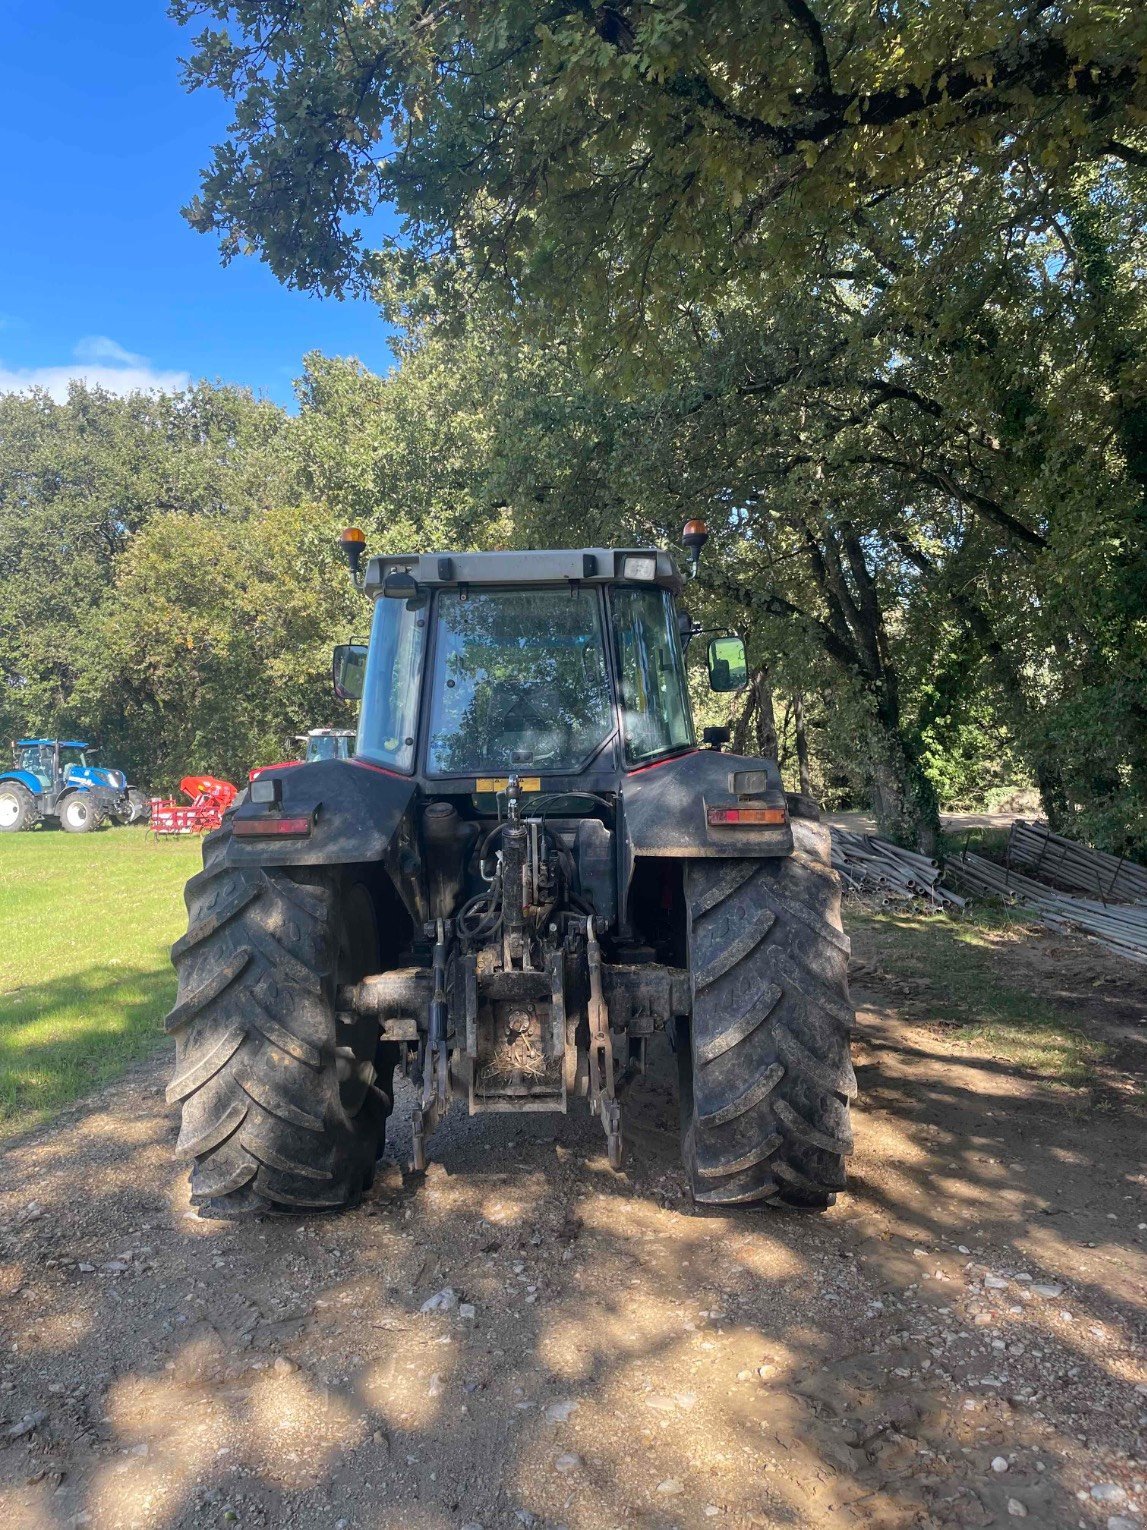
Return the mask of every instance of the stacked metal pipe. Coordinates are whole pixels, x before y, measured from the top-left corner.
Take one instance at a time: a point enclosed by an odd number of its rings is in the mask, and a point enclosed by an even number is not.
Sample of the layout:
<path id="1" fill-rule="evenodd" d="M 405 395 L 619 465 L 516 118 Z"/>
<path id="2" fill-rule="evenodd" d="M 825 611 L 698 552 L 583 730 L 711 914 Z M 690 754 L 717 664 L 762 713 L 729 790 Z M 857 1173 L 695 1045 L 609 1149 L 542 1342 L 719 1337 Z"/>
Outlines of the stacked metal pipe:
<path id="1" fill-rule="evenodd" d="M 877 895 L 887 902 L 906 903 L 925 898 L 932 906 L 964 907 L 966 900 L 940 884 L 941 870 L 938 861 L 879 838 L 834 828 L 832 832 L 832 863 L 848 889 Z"/>
<path id="2" fill-rule="evenodd" d="M 947 863 L 946 873 L 973 894 L 996 898 L 1032 910 L 1042 922 L 1053 928 L 1084 933 L 1112 952 L 1132 961 L 1147 963 L 1147 902 L 1120 904 L 1076 897 L 1060 892 L 1019 872 L 1013 867 L 1002 866 L 967 851 L 957 859 Z"/>
<path id="3" fill-rule="evenodd" d="M 1023 867 L 1041 879 L 1095 898 L 1102 902 L 1147 902 L 1147 867 L 1088 847 L 1051 832 L 1045 823 L 1017 820 L 1012 824 L 1007 855 L 1008 865 Z"/>

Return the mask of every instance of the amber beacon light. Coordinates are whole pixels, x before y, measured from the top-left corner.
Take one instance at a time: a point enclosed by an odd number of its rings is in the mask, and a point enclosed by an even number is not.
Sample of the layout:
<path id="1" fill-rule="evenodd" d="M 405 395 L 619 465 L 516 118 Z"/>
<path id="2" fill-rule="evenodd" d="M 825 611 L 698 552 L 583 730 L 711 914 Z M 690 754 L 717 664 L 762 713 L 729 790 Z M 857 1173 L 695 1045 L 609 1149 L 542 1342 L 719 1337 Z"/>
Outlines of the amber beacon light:
<path id="1" fill-rule="evenodd" d="M 710 537 L 706 523 L 700 519 L 693 519 L 686 522 L 682 532 L 682 543 L 689 552 L 691 577 L 697 578 L 701 551 Z"/>
<path id="2" fill-rule="evenodd" d="M 360 564 L 366 541 L 365 534 L 360 528 L 353 526 L 343 530 L 339 539 L 339 545 L 348 564 L 352 577 L 358 583 Z"/>

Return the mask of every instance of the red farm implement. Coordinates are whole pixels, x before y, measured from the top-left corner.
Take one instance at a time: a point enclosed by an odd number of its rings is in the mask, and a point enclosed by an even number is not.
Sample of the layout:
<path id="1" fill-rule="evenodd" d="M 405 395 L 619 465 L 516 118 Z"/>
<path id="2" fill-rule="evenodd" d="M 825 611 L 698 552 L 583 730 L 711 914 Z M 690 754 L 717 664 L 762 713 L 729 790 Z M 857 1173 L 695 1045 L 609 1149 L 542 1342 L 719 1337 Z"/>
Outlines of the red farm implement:
<path id="1" fill-rule="evenodd" d="M 185 834 L 206 833 L 221 826 L 224 814 L 237 796 L 237 790 L 231 783 L 209 776 L 187 776 L 180 781 L 180 789 L 189 800 L 186 805 L 173 799 L 153 798 L 151 802 L 150 828 L 157 838 Z"/>

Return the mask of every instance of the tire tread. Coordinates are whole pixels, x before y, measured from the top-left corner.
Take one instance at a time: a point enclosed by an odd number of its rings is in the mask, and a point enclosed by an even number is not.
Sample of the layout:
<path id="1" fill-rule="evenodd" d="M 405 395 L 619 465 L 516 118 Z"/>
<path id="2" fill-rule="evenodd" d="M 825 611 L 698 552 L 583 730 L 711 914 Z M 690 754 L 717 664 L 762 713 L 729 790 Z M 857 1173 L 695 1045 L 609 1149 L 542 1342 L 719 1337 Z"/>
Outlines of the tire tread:
<path id="1" fill-rule="evenodd" d="M 849 943 L 841 928 L 839 880 L 831 869 L 828 831 L 810 821 L 794 821 L 795 854 L 782 860 L 689 861 L 684 869 L 693 993 L 693 1021 L 682 1029 L 683 1153 L 695 1201 L 728 1206 L 770 1201 L 808 1208 L 827 1207 L 846 1182 L 845 1161 L 853 1146 L 848 1107 L 857 1090 L 848 1045 L 855 1018 L 846 983 Z"/>
<path id="2" fill-rule="evenodd" d="M 203 838 L 204 867 L 187 883 L 188 930 L 171 951 L 178 978 L 176 1001 L 165 1023 L 176 1042 L 177 1058 L 167 1098 L 181 1107 L 182 1119 L 177 1151 L 191 1159 L 191 1199 L 207 1214 L 227 1218 L 326 1210 L 356 1203 L 372 1171 L 387 1113 L 382 1097 L 368 1092 L 364 1103 L 342 1101 L 335 1048 L 342 1040 L 334 1006 L 341 894 L 338 871 L 310 868 L 235 867 L 225 859 L 230 836 L 227 824 Z"/>

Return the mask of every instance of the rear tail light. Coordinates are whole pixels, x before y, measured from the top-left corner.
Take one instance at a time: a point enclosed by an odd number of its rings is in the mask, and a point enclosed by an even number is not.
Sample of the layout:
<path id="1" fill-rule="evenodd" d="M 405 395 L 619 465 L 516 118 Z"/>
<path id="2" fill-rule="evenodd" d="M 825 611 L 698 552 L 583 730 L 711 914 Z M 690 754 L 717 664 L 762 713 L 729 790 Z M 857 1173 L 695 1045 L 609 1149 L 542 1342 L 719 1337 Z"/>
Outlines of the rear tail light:
<path id="1" fill-rule="evenodd" d="M 311 816 L 276 816 L 268 815 L 249 819 L 237 818 L 233 824 L 233 831 L 236 837 L 287 837 L 309 836 L 312 826 Z"/>
<path id="2" fill-rule="evenodd" d="M 707 807 L 707 821 L 710 826 L 783 826 L 787 820 L 787 813 L 784 807 Z"/>

